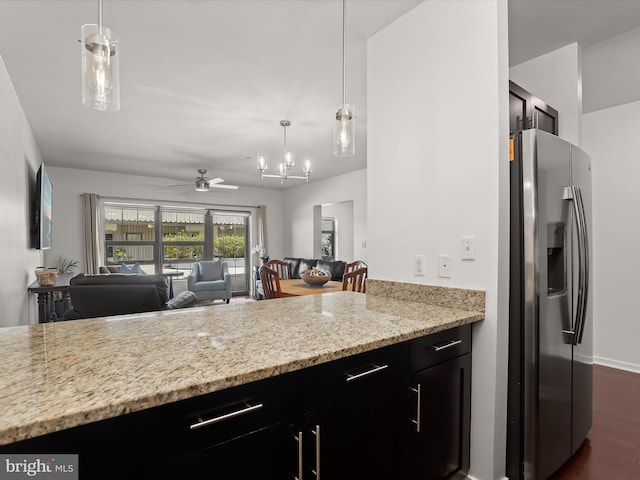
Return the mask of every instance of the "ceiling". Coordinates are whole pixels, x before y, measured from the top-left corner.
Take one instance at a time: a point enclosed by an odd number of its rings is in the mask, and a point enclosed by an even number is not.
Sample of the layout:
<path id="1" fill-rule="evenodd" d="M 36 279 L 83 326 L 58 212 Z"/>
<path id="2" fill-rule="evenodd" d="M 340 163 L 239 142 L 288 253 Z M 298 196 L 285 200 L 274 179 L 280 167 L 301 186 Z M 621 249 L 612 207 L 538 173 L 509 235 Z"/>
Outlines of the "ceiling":
<path id="1" fill-rule="evenodd" d="M 231 184 L 281 189 L 301 183 L 290 179 L 283 185 L 276 179 L 260 180 L 254 154 L 265 151 L 274 167 L 283 148 L 282 119 L 291 120 L 286 141 L 299 158 L 311 154 L 314 158 L 312 181 L 366 168 L 366 39 L 419 4 L 422 0 L 360 0 L 347 2 L 347 46 L 346 71 L 347 101 L 355 105 L 357 120 L 356 157 L 340 158 L 331 155 L 332 119 L 342 96 L 342 3 L 338 0 L 178 0 L 172 1 L 104 0 L 104 24 L 120 36 L 121 111 L 112 113 L 95 112 L 81 105 L 80 28 L 83 23 L 97 23 L 97 0 L 1 0 L 0 5 L 0 52 L 47 165 L 163 177 L 170 183 L 194 180 L 200 167 Z M 510 64 L 515 64 L 578 40 L 585 46 L 640 26 L 640 0 L 510 0 Z"/>

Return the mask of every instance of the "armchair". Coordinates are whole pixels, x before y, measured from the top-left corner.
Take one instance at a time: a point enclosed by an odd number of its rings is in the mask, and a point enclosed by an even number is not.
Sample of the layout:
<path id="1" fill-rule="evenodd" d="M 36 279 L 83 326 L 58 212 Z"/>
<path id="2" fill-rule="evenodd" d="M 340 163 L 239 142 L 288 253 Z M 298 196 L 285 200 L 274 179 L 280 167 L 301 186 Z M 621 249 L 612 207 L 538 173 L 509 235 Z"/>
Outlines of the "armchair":
<path id="1" fill-rule="evenodd" d="M 187 277 L 188 290 L 195 293 L 198 300 L 209 300 L 222 299 L 229 303 L 231 296 L 231 276 L 228 271 L 228 265 L 226 261 L 216 260 L 214 261 L 205 261 L 195 262 L 192 267 L 192 271 Z"/>

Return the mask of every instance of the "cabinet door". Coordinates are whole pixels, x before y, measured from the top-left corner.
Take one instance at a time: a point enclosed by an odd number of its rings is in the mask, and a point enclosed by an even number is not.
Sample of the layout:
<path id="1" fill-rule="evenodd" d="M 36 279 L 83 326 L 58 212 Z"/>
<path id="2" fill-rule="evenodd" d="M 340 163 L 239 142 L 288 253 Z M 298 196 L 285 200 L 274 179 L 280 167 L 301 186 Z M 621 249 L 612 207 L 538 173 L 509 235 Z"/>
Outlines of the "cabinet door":
<path id="1" fill-rule="evenodd" d="M 392 395 L 383 394 L 378 396 L 371 396 L 334 405 L 309 415 L 303 420 L 304 467 L 303 478 L 339 480 L 365 479 L 370 480 L 391 480 L 395 478 L 393 474 L 395 441 L 396 405 Z"/>
<path id="2" fill-rule="evenodd" d="M 534 96 L 513 82 L 509 81 L 510 99 L 509 105 L 510 111 L 510 135 L 514 135 L 523 130 L 531 128 L 536 128 L 553 134 L 558 135 L 558 111 L 548 105 L 540 99 Z"/>
<path id="3" fill-rule="evenodd" d="M 426 480 L 455 479 L 465 479 L 469 466 L 469 444 L 471 368 L 470 354 L 466 354 L 414 373 L 410 383 L 408 407 L 409 417 L 400 454 L 400 467 L 404 470 L 400 478 Z"/>

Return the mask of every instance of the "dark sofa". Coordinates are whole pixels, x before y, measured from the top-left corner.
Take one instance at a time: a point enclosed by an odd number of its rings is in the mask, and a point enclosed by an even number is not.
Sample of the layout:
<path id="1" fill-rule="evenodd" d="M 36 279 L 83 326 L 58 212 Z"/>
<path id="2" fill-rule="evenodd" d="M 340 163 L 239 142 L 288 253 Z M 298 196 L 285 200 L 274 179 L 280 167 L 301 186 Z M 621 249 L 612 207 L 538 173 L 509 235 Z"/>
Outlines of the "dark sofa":
<path id="1" fill-rule="evenodd" d="M 166 282 L 161 275 L 131 274 L 120 274 L 94 275 L 78 274 L 70 280 L 69 292 L 72 308 L 64 313 L 64 320 L 137 313 L 188 307 L 194 305 L 197 300 L 194 293 L 188 291 L 182 292 L 172 299 L 168 299 Z"/>
<path id="2" fill-rule="evenodd" d="M 333 281 L 342 281 L 346 265 L 346 262 L 342 261 L 327 261 L 319 259 L 314 259 L 291 257 L 284 257 L 283 261 L 290 263 L 292 278 L 301 278 L 299 274 L 314 267 L 330 273 Z"/>

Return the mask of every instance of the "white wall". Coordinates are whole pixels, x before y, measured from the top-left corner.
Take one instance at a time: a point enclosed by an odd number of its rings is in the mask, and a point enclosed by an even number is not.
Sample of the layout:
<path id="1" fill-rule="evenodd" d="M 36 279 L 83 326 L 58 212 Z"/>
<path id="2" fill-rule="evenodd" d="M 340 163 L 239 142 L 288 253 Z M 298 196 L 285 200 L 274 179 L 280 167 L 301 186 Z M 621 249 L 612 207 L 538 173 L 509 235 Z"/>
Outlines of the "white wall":
<path id="1" fill-rule="evenodd" d="M 478 289 L 486 291 L 486 319 L 474 326 L 473 342 L 471 476 L 484 480 L 504 478 L 506 411 L 506 362 L 508 326 L 508 157 L 506 149 L 508 136 L 508 95 L 507 20 L 506 1 L 436 1 L 424 2 L 370 39 L 368 46 L 368 243 L 369 271 L 372 278 Z M 477 261 L 462 261 L 460 257 L 462 236 L 474 236 L 477 244 Z M 437 277 L 437 260 L 440 253 L 453 256 L 453 276 L 449 279 Z M 426 276 L 413 276 L 414 253 L 426 255 Z"/>
<path id="2" fill-rule="evenodd" d="M 353 247 L 352 252 L 353 258 L 347 258 L 341 255 L 340 259 L 349 262 L 355 259 L 367 261 L 367 249 L 362 247 L 362 242 L 366 241 L 367 229 L 367 182 L 366 170 L 361 170 L 309 184 L 303 184 L 283 191 L 283 203 L 285 238 L 285 256 L 314 258 L 314 232 L 313 218 L 314 206 L 349 201 L 353 201 Z"/>
<path id="3" fill-rule="evenodd" d="M 581 48 L 576 42 L 567 46 L 510 68 L 510 79 L 520 86 L 552 107 L 559 111 L 559 136 L 564 139 L 576 145 L 581 145 L 582 85 L 582 60 Z"/>
<path id="4" fill-rule="evenodd" d="M 640 100 L 640 62 L 629 60 L 637 58 L 640 47 L 640 29 L 636 29 L 605 41 L 590 46 L 583 49 L 583 113 L 588 113 L 602 109 L 634 102 Z"/>
<path id="5" fill-rule="evenodd" d="M 640 195 L 638 184 L 640 177 L 640 144 L 637 140 L 640 129 L 640 101 L 590 113 L 583 116 L 584 148 L 592 157 L 593 182 L 593 219 L 594 283 L 593 287 L 594 323 L 594 361 L 601 364 L 633 371 L 640 373 L 640 350 L 637 343 L 640 338 L 640 325 L 636 300 L 640 283 L 640 257 L 631 253 L 635 243 L 640 237 L 640 222 L 637 217 Z"/>
<path id="6" fill-rule="evenodd" d="M 34 268 L 43 264 L 42 252 L 31 248 L 31 234 L 30 230 L 33 220 L 33 203 L 36 180 L 36 172 L 41 162 L 41 155 L 1 57 L 0 58 L 0 171 L 0 206 L 2 213 L 3 232 L 0 236 L 0 263 L 2 270 L 0 289 L 0 327 L 38 322 L 34 294 L 28 294 L 26 287 L 35 280 Z"/>

